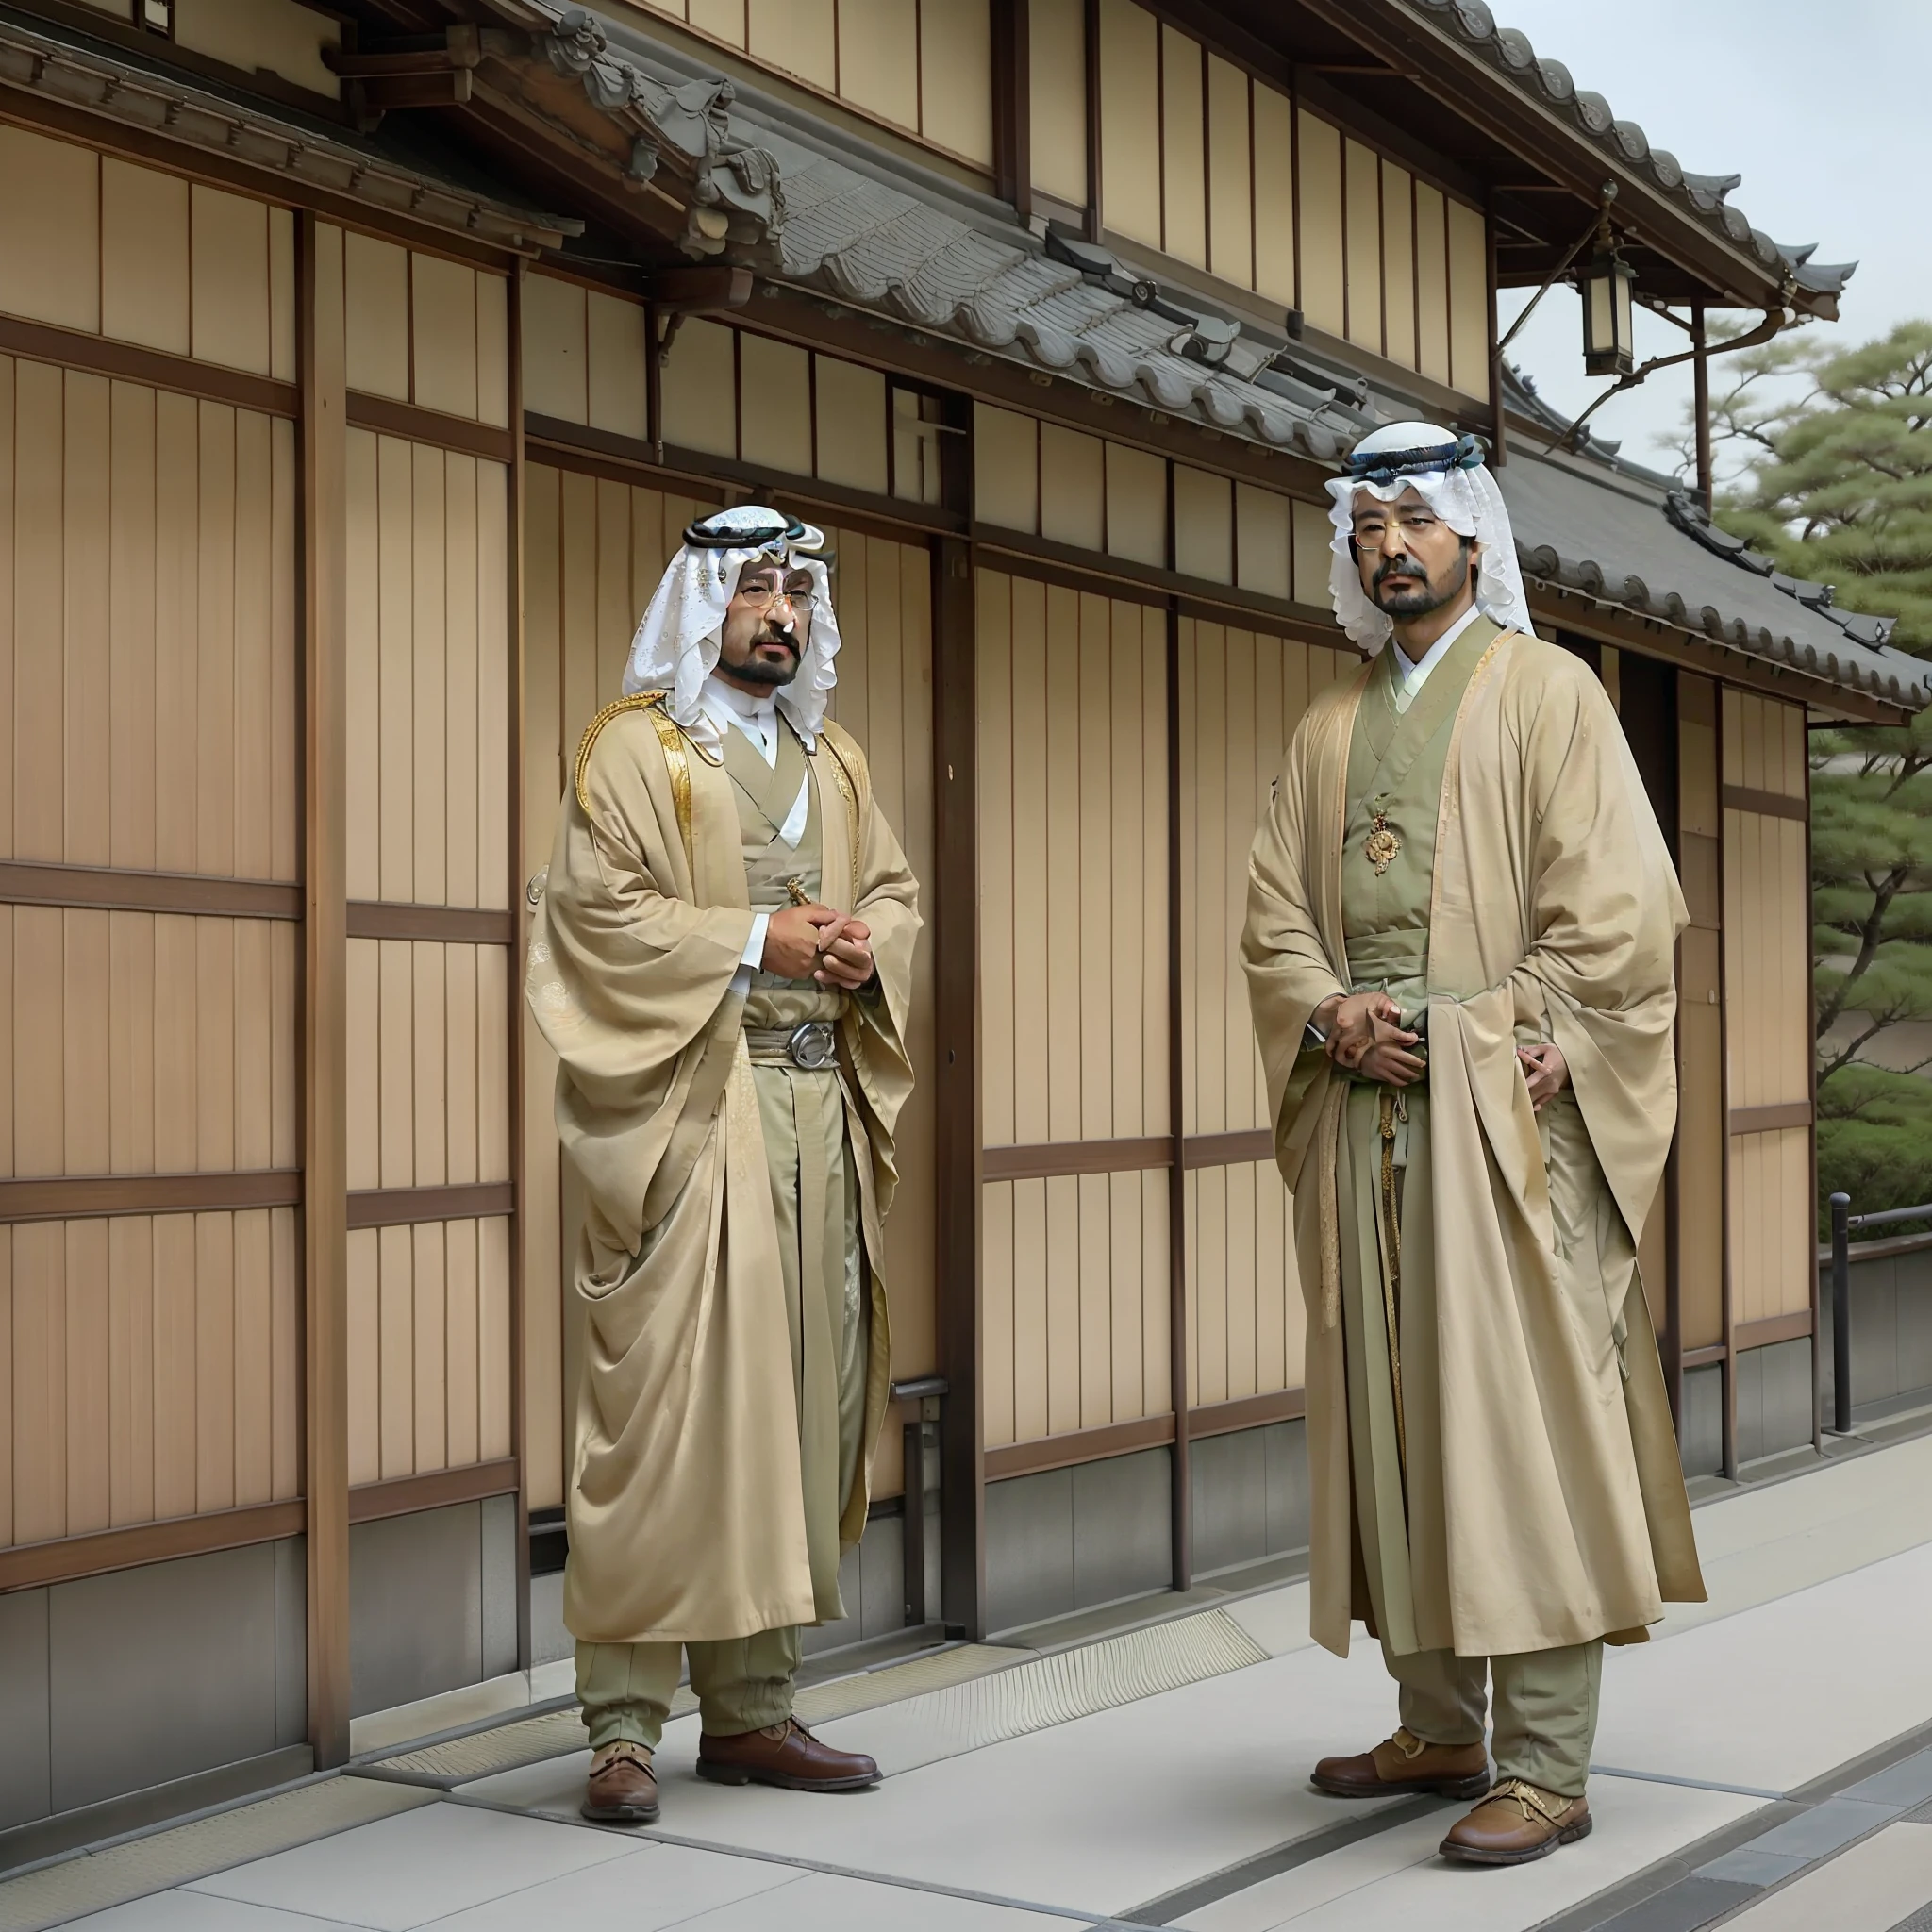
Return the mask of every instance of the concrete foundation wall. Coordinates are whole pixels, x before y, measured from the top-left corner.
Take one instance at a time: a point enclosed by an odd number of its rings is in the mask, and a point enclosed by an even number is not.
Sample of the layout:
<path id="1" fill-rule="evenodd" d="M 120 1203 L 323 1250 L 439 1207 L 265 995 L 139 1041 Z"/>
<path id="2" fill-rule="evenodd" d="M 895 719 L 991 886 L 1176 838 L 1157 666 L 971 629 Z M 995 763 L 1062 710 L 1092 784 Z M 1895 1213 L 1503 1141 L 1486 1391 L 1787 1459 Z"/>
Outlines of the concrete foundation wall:
<path id="1" fill-rule="evenodd" d="M 1737 1456 L 1741 1464 L 1811 1442 L 1813 1436 L 1812 1345 L 1808 1336 L 1746 1352 L 1738 1360 Z"/>
<path id="2" fill-rule="evenodd" d="M 1737 1459 L 1741 1464 L 1811 1442 L 1813 1434 L 1810 1337 L 1804 1338 L 1742 1352 L 1737 1362 Z M 1715 1362 L 1684 1373 L 1680 1443 L 1682 1466 L 1687 1476 L 1721 1474 L 1723 1465 L 1724 1364 Z"/>
<path id="3" fill-rule="evenodd" d="M 1850 1276 L 1852 1328 L 1851 1386 L 1855 1414 L 1876 1403 L 1906 1407 L 1916 1394 L 1932 1402 L 1932 1246 L 1860 1259 L 1855 1243 Z M 1833 1398 L 1832 1307 L 1828 1268 L 1822 1278 L 1821 1341 L 1824 1414 L 1829 1421 Z"/>
<path id="4" fill-rule="evenodd" d="M 14 1827 L 301 1743 L 306 1736 L 306 1591 L 302 1538 L 164 1562 L 0 1596 L 0 1829 Z"/>
<path id="5" fill-rule="evenodd" d="M 307 1734 L 305 1540 L 296 1537 L 0 1595 L 0 1834 L 304 1745 Z M 516 1669 L 515 1505 L 504 1497 L 357 1525 L 351 1531 L 351 1654 L 355 1715 L 410 1702 Z M 183 1793 L 177 1810 L 207 1801 Z"/>
<path id="6" fill-rule="evenodd" d="M 1161 1447 L 1097 1462 L 992 1482 L 986 1495 L 987 1624 L 994 1633 L 1165 1588 L 1171 1583 L 1171 1449 Z M 1190 1445 L 1196 1574 L 1202 1576 L 1307 1545 L 1307 1496 L 1305 1424 L 1297 1420 L 1200 1441 Z"/>
<path id="7" fill-rule="evenodd" d="M 516 1522 L 514 1498 L 506 1496 L 354 1525 L 350 1533 L 352 1714 L 358 1717 L 503 1674 L 516 1668 Z"/>

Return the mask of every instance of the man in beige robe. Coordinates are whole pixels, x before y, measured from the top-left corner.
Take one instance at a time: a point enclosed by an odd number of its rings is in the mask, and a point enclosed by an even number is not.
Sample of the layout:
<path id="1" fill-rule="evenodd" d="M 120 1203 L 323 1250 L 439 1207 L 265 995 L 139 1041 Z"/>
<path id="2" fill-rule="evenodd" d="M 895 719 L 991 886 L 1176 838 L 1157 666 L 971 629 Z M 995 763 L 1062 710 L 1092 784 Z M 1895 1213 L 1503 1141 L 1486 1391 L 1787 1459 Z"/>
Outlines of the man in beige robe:
<path id="1" fill-rule="evenodd" d="M 699 1776 L 824 1791 L 876 1783 L 874 1760 L 817 1741 L 791 1716 L 801 1626 L 840 1619 L 839 1557 L 859 1541 L 890 1374 L 881 1229 L 894 1186 L 893 1128 L 911 1086 L 907 1030 L 917 891 L 853 740 L 825 717 L 840 642 L 819 531 L 752 505 L 692 525 L 640 625 L 620 701 L 598 715 L 582 739 L 531 939 L 527 998 L 560 1064 L 556 1106 L 563 1152 L 581 1180 L 586 1209 L 575 1276 L 586 1327 L 567 1505 L 570 1542 L 564 1609 L 593 1757 L 583 1811 L 600 1822 L 648 1823 L 659 1802 L 650 1762 L 687 1653 L 703 1724 Z"/>
<path id="2" fill-rule="evenodd" d="M 1603 1642 L 1639 1641 L 1666 1601 L 1704 1597 L 1672 1424 L 1635 1256 L 1674 1129 L 1674 954 L 1685 909 L 1661 836 L 1609 702 L 1587 665 L 1532 635 L 1503 503 L 1472 439 L 1413 422 L 1368 437 L 1333 484 L 1337 614 L 1372 661 L 1315 700 L 1298 728 L 1254 848 L 1243 955 L 1307 1301 L 1313 1636 L 1345 1656 L 1353 1618 L 1377 1635 L 1399 1690 L 1400 1728 L 1370 1753 L 1319 1763 L 1316 1787 L 1344 1798 L 1417 1792 L 1482 1799 L 1442 1841 L 1445 1856 L 1484 1865 L 1524 1862 L 1585 1835 Z M 1484 1744 L 1486 1687 L 1493 1695 L 1494 1787 Z"/>

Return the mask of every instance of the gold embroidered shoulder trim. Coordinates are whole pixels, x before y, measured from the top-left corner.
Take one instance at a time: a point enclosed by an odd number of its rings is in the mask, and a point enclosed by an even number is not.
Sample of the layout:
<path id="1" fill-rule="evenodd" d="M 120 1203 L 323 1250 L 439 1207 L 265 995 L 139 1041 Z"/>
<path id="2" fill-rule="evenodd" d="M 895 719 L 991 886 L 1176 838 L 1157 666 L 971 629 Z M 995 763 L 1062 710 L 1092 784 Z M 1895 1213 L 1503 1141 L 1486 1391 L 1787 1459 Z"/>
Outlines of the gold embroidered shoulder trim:
<path id="1" fill-rule="evenodd" d="M 579 805 L 588 818 L 591 809 L 586 784 L 589 761 L 600 733 L 611 720 L 629 710 L 648 711 L 664 753 L 680 835 L 689 865 L 692 859 L 691 786 L 687 741 L 683 732 L 663 708 L 668 694 L 660 690 L 631 694 L 604 707 L 590 723 L 582 736 L 575 762 L 575 791 Z"/>

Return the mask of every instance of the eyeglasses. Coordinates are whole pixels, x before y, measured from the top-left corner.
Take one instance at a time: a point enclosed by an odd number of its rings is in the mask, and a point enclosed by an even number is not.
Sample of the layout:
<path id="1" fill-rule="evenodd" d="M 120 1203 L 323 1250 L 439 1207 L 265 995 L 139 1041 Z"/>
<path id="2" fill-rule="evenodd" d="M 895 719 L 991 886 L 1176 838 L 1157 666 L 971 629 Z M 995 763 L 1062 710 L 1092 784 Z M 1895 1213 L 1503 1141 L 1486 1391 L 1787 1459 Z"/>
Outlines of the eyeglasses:
<path id="1" fill-rule="evenodd" d="M 809 576 L 801 575 L 779 587 L 768 578 L 741 581 L 736 593 L 754 610 L 764 611 L 782 597 L 803 615 L 809 614 L 815 603 L 816 590 Z"/>

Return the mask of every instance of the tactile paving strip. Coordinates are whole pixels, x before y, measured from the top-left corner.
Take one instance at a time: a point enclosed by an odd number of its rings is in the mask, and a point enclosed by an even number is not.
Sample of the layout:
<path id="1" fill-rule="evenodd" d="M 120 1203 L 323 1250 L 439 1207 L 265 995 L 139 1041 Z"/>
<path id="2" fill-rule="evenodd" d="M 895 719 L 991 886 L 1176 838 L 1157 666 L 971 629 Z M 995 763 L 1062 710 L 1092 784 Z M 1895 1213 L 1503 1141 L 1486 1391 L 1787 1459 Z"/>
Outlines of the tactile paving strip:
<path id="1" fill-rule="evenodd" d="M 890 1775 L 1268 1660 L 1269 1654 L 1224 1610 L 1216 1608 L 1031 1661 L 875 1709 L 868 1721 L 864 1747 Z"/>
<path id="2" fill-rule="evenodd" d="M 801 1690 L 794 1702 L 798 1718 L 808 1725 L 828 1723 L 835 1719 L 944 1690 L 1028 1663 L 1037 1654 L 1025 1649 L 979 1644 L 961 1644 L 890 1666 Z"/>
<path id="3" fill-rule="evenodd" d="M 332 1777 L 268 1798 L 55 1862 L 0 1882 L 0 1932 L 36 1932 L 438 1800 L 429 1790 L 354 1777 Z"/>

